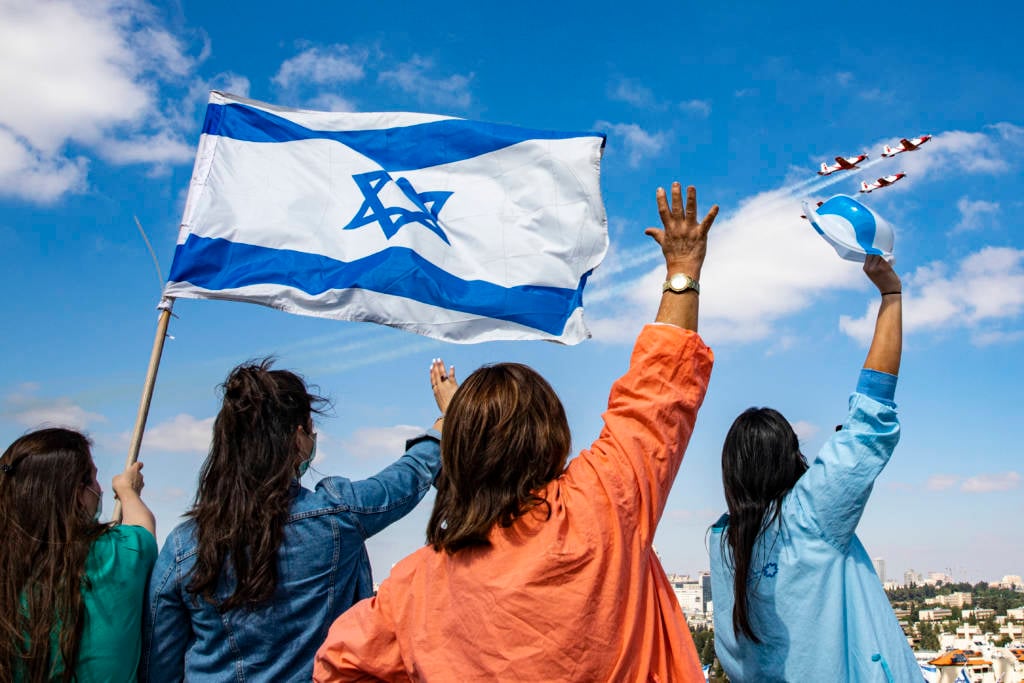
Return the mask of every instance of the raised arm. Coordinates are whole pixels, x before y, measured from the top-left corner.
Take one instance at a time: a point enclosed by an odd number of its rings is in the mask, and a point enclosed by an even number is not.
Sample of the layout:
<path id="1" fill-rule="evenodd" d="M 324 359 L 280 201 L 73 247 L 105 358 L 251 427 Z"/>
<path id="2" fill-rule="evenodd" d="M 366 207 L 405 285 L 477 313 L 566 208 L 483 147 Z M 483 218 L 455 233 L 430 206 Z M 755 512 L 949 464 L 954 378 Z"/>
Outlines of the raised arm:
<path id="1" fill-rule="evenodd" d="M 697 334 L 699 279 L 705 256 L 708 232 L 718 212 L 717 205 L 698 223 L 695 188 L 688 187 L 685 208 L 680 183 L 672 183 L 670 207 L 665 191 L 659 187 L 656 199 L 664 229 L 650 228 L 645 232 L 659 244 L 665 259 L 667 277 L 655 322 L 660 324 L 645 326 L 637 340 L 628 372 L 612 386 L 600 438 L 569 465 L 569 473 L 585 488 L 598 479 L 601 489 L 609 493 L 623 523 L 629 524 L 644 542 L 650 542 L 681 462 L 707 388 L 714 356 Z"/>
<path id="2" fill-rule="evenodd" d="M 902 349 L 902 311 L 900 279 L 888 262 L 877 256 L 868 256 L 863 270 L 879 291 L 881 299 L 874 335 L 855 392 L 850 400 L 849 413 L 842 428 L 831 437 L 794 489 L 794 496 L 828 540 L 844 550 L 854 534 L 876 479 L 888 462 L 899 440 L 899 424 L 895 409 L 894 396 Z"/>
<path id="3" fill-rule="evenodd" d="M 864 271 L 881 294 L 881 303 L 877 318 L 873 339 L 864 365 L 865 369 L 874 370 L 892 375 L 898 375 L 900 365 L 902 348 L 902 288 L 900 279 L 889 263 L 879 256 L 871 255 L 865 260 Z"/>

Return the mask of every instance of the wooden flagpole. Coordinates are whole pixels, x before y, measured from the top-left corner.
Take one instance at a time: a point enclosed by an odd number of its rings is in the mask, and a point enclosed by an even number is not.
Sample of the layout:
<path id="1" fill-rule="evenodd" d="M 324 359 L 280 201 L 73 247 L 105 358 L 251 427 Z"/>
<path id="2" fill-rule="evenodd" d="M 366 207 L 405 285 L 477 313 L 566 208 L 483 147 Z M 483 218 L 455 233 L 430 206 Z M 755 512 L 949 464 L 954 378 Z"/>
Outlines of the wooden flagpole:
<path id="1" fill-rule="evenodd" d="M 160 314 L 158 321 L 157 328 L 133 433 L 131 439 L 126 464 L 126 469 L 137 461 L 146 424 L 157 375 L 174 302 L 173 298 L 164 297 L 159 304 Z M 116 524 L 121 523 L 122 513 L 120 501 L 116 501 L 111 521 Z"/>

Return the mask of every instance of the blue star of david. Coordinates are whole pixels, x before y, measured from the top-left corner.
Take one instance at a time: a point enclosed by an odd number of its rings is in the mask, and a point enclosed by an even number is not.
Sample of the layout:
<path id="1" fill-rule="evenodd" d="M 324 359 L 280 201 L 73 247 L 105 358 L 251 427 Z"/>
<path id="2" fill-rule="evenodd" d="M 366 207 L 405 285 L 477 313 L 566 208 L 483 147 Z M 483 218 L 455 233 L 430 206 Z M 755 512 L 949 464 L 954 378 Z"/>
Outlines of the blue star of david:
<path id="1" fill-rule="evenodd" d="M 387 239 L 391 239 L 401 228 L 410 223 L 419 223 L 434 233 L 447 244 L 451 244 L 438 221 L 438 216 L 448 198 L 454 193 L 447 191 L 418 192 L 406 178 L 393 178 L 388 172 L 381 170 L 351 176 L 363 194 L 364 200 L 356 214 L 343 230 L 353 229 L 375 223 L 379 224 Z M 396 206 L 385 207 L 378 195 L 386 185 L 392 181 L 401 189 L 405 197 L 417 207 L 418 211 Z"/>

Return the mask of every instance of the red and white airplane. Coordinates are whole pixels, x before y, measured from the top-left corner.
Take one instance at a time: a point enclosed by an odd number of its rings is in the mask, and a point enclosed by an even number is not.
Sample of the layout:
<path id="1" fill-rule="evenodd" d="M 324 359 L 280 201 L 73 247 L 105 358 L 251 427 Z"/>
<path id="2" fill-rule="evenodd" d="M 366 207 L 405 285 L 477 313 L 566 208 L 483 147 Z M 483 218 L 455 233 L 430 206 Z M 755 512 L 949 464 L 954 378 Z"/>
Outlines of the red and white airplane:
<path id="1" fill-rule="evenodd" d="M 831 166 L 823 162 L 820 170 L 817 175 L 826 176 L 841 170 L 854 170 L 858 164 L 868 158 L 868 154 L 865 153 L 857 156 L 848 158 L 838 157 L 835 158 L 836 164 Z"/>
<path id="2" fill-rule="evenodd" d="M 885 145 L 883 149 L 882 157 L 892 157 L 900 153 L 912 151 L 916 151 L 920 146 L 931 139 L 932 135 L 923 135 L 909 140 L 904 138 L 900 140 L 900 146 L 895 148 Z"/>
<path id="3" fill-rule="evenodd" d="M 869 193 L 873 191 L 891 185 L 906 176 L 906 173 L 899 172 L 895 174 L 882 177 L 871 183 L 862 182 L 860 192 L 863 193 Z"/>

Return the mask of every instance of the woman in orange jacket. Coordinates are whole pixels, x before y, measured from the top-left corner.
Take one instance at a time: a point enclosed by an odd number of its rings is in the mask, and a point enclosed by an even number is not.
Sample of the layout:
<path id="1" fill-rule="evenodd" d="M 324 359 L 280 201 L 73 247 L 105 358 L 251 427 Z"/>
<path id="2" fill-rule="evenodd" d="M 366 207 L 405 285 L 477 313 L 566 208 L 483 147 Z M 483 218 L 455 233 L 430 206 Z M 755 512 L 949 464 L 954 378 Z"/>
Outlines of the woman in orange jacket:
<path id="1" fill-rule="evenodd" d="M 566 467 L 571 440 L 564 410 L 553 390 L 535 371 L 516 363 L 479 368 L 458 388 L 445 415 L 437 496 L 427 533 L 429 544 L 397 564 L 374 598 L 362 601 L 336 620 L 315 659 L 314 680 L 661 681 L 703 681 L 700 664 L 677 600 L 652 547 L 653 536 L 684 453 L 709 379 L 714 356 L 696 333 L 700 271 L 717 206 L 698 222 L 695 189 L 688 188 L 685 209 L 679 184 L 673 184 L 671 207 L 664 189 L 658 189 L 657 202 L 664 228 L 646 231 L 661 245 L 668 272 L 655 325 L 647 325 L 638 337 L 628 372 L 613 385 L 600 438 Z"/>

